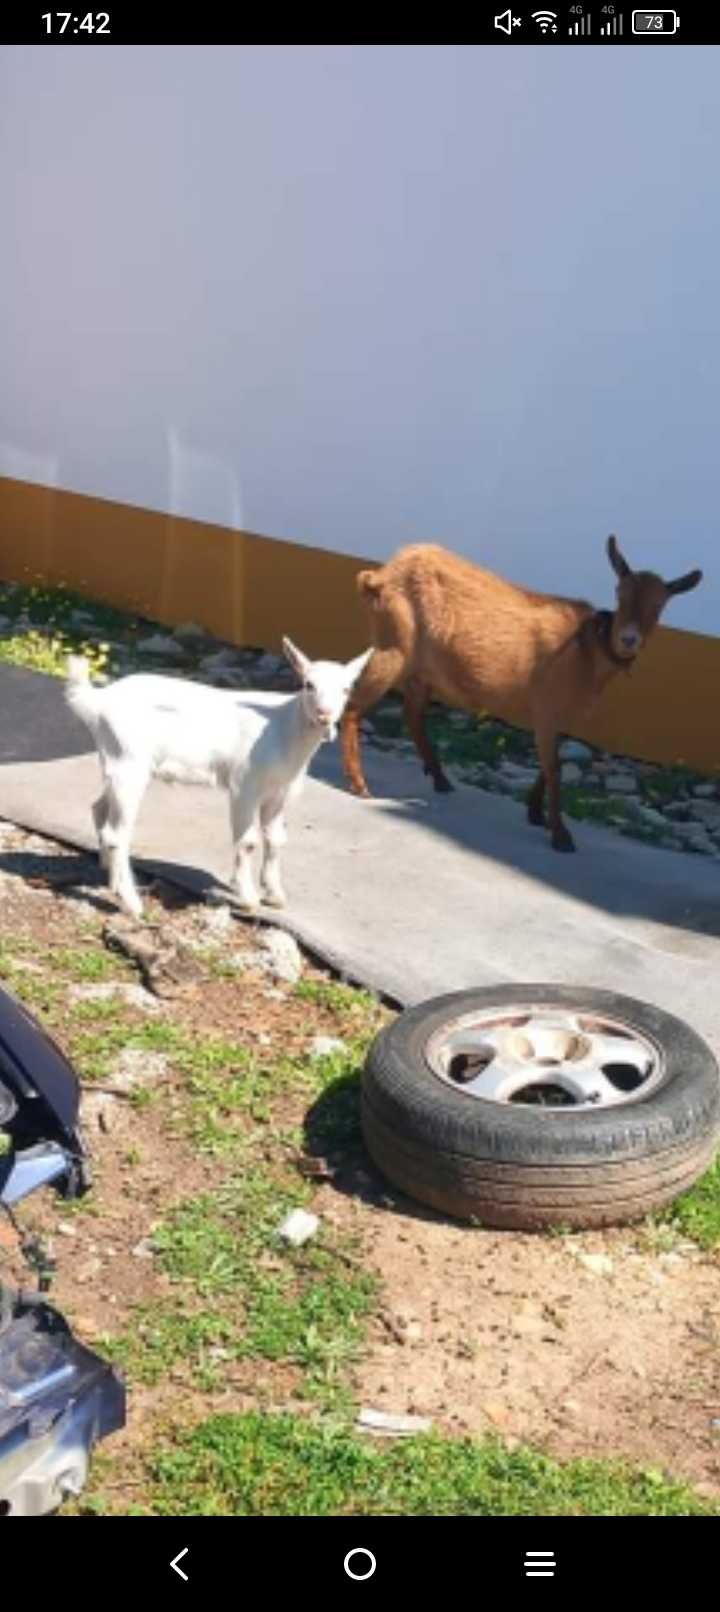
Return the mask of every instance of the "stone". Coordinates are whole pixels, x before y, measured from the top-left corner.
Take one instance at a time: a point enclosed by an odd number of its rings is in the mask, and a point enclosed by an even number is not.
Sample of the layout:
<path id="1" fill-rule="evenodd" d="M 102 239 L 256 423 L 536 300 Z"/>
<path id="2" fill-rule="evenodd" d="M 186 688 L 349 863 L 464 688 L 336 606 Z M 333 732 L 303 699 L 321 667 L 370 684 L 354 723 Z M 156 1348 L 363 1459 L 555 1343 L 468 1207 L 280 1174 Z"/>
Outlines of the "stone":
<path id="1" fill-rule="evenodd" d="M 583 777 L 583 772 L 580 766 L 573 760 L 563 762 L 561 769 L 561 779 L 562 783 L 570 785 L 580 783 Z"/>
<path id="2" fill-rule="evenodd" d="M 638 814 L 641 820 L 649 826 L 660 829 L 665 829 L 667 825 L 664 815 L 660 812 L 652 808 L 641 805 L 638 810 Z"/>
<path id="3" fill-rule="evenodd" d="M 397 1414 L 366 1407 L 360 1410 L 355 1427 L 359 1432 L 382 1437 L 408 1437 L 430 1432 L 434 1424 L 431 1418 L 414 1414 Z"/>
<path id="4" fill-rule="evenodd" d="M 593 758 L 593 753 L 589 745 L 577 740 L 571 739 L 566 741 L 560 746 L 559 755 L 562 761 L 581 763 L 590 763 Z"/>
<path id="5" fill-rule="evenodd" d="M 77 985 L 71 986 L 68 993 L 70 999 L 78 1001 L 106 1001 L 121 1000 L 129 1006 L 137 1008 L 142 1011 L 153 1013 L 159 1011 L 159 1005 L 154 996 L 142 986 L 136 984 L 121 982 Z"/>
<path id="6" fill-rule="evenodd" d="M 309 1056 L 314 1059 L 329 1057 L 344 1051 L 346 1043 L 340 1038 L 319 1034 L 314 1036 L 309 1048 Z"/>
<path id="7" fill-rule="evenodd" d="M 712 842 L 703 826 L 696 822 L 687 823 L 673 822 L 672 827 L 673 834 L 685 844 L 691 847 L 697 843 L 709 848 L 714 849 Z"/>
<path id="8" fill-rule="evenodd" d="M 191 647 L 195 647 L 199 642 L 208 640 L 209 635 L 207 630 L 198 624 L 192 621 L 180 624 L 174 629 L 173 637 L 182 643 L 187 642 Z"/>
<path id="9" fill-rule="evenodd" d="M 211 680 L 215 687 L 238 690 L 251 688 L 250 680 L 247 673 L 240 668 L 235 668 L 228 666 L 219 668 L 211 674 Z"/>
<path id="10" fill-rule="evenodd" d="M 234 920 L 230 907 L 225 901 L 217 904 L 209 904 L 209 910 L 202 914 L 201 925 L 203 939 L 214 942 L 219 942 L 228 937 L 233 926 Z"/>
<path id="11" fill-rule="evenodd" d="M 693 787 L 692 794 L 696 799 L 704 799 L 717 800 L 717 796 L 718 792 L 716 783 L 706 782 Z"/>
<path id="12" fill-rule="evenodd" d="M 296 1209 L 289 1214 L 278 1229 L 278 1234 L 282 1240 L 295 1247 L 302 1246 L 318 1233 L 320 1223 L 318 1216 L 300 1209 Z"/>
<path id="13" fill-rule="evenodd" d="M 150 1260 L 154 1257 L 154 1250 L 150 1239 L 144 1237 L 132 1248 L 131 1253 L 133 1257 L 137 1259 Z"/>
<path id="14" fill-rule="evenodd" d="M 136 647 L 138 654 L 145 656 L 173 659 L 177 661 L 186 661 L 186 655 L 184 650 L 177 640 L 169 635 L 157 633 L 139 641 Z"/>
<path id="15" fill-rule="evenodd" d="M 636 779 L 632 774 L 625 772 L 608 772 L 605 777 L 605 788 L 608 793 L 625 794 L 629 795 L 637 792 L 638 787 Z"/>
<path id="16" fill-rule="evenodd" d="M 125 1047 L 120 1053 L 116 1062 L 112 1067 L 109 1077 L 110 1083 L 123 1090 L 131 1091 L 145 1080 L 161 1080 L 167 1072 L 169 1061 L 165 1054 L 145 1050 L 141 1048 Z"/>
<path id="17" fill-rule="evenodd" d="M 282 980 L 291 985 L 297 984 L 302 974 L 303 966 L 302 954 L 296 942 L 290 934 L 277 928 L 267 928 L 259 939 L 260 965 L 275 979 Z"/>
<path id="18" fill-rule="evenodd" d="M 258 678 L 273 677 L 290 669 L 284 658 L 268 653 L 262 655 L 255 665 L 254 670 L 254 676 Z"/>
<path id="19" fill-rule="evenodd" d="M 601 1253 L 593 1253 L 577 1252 L 575 1256 L 578 1262 L 592 1273 L 598 1275 L 611 1275 L 614 1269 L 614 1262 L 608 1255 Z"/>
<path id="20" fill-rule="evenodd" d="M 715 829 L 720 828 L 720 803 L 716 801 L 694 799 L 691 804 L 690 809 L 694 818 L 702 823 L 705 827 Z"/>
<path id="21" fill-rule="evenodd" d="M 199 662 L 200 671 L 210 674 L 237 664 L 237 657 L 234 650 L 225 648 L 206 656 Z"/>
<path id="22" fill-rule="evenodd" d="M 87 1091 L 82 1094 L 81 1107 L 81 1119 L 83 1124 L 87 1129 L 96 1128 L 106 1134 L 110 1134 L 120 1106 L 118 1100 L 108 1093 Z"/>

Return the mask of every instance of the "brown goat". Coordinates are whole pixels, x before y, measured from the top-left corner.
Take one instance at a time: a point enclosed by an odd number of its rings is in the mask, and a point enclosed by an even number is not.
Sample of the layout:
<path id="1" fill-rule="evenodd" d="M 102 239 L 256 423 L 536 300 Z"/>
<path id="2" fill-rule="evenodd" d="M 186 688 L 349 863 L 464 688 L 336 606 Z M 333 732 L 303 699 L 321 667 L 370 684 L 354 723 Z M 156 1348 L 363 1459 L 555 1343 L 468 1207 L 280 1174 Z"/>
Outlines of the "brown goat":
<path id="1" fill-rule="evenodd" d="M 369 606 L 374 652 L 352 694 L 342 728 L 343 766 L 353 792 L 369 797 L 360 757 L 359 727 L 362 715 L 392 687 L 403 689 L 405 715 L 414 743 L 437 792 L 452 789 L 424 729 L 423 716 L 429 699 L 472 711 L 487 710 L 511 723 L 534 730 L 541 770 L 527 802 L 530 823 L 544 825 L 543 801 L 547 789 L 552 846 L 562 852 L 576 848 L 561 816 L 557 738 L 586 714 L 609 681 L 622 669 L 629 671 L 640 649 L 653 631 L 669 598 L 698 586 L 703 572 L 696 570 L 667 583 L 652 572 L 632 572 L 612 535 L 607 542 L 608 557 L 618 578 L 616 611 L 597 611 L 589 602 L 536 593 L 515 585 L 437 546 L 419 545 L 403 549 L 382 568 L 360 572 L 356 584 Z"/>

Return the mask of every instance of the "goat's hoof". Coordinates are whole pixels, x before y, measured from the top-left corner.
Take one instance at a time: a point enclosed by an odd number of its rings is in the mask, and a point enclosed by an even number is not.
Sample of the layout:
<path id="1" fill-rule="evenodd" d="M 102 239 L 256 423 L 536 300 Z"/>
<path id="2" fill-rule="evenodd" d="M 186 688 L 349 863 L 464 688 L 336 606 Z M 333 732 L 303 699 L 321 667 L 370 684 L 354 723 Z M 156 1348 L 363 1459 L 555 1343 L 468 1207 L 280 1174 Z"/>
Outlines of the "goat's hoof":
<path id="1" fill-rule="evenodd" d="M 551 842 L 552 848 L 556 851 L 564 853 L 576 852 L 576 846 L 570 834 L 566 832 L 561 835 L 553 835 Z"/>
<path id="2" fill-rule="evenodd" d="M 372 797 L 371 793 L 366 784 L 361 785 L 350 785 L 350 792 L 358 798 L 365 799 L 371 799 Z"/>
<path id="3" fill-rule="evenodd" d="M 434 788 L 436 793 L 449 793 L 454 792 L 454 787 L 445 776 L 442 774 L 434 778 Z"/>
<path id="4" fill-rule="evenodd" d="M 263 892 L 263 904 L 269 907 L 277 909 L 284 908 L 287 904 L 287 898 L 282 892 Z"/>
<path id="5" fill-rule="evenodd" d="M 119 905 L 123 913 L 132 919 L 140 922 L 144 917 L 144 909 L 142 903 L 138 902 L 136 903 L 120 898 Z"/>

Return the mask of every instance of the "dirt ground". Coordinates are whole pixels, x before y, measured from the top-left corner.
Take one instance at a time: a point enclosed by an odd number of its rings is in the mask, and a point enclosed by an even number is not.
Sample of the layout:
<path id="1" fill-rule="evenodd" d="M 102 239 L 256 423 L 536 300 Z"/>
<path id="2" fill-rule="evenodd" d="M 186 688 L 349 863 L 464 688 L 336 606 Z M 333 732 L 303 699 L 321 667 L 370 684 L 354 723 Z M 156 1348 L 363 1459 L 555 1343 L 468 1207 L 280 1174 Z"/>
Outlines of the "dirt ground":
<path id="1" fill-rule="evenodd" d="M 720 1496 L 720 1258 L 666 1227 L 644 1226 L 594 1234 L 531 1237 L 452 1225 L 391 1193 L 358 1151 L 315 1188 L 310 1206 L 326 1225 L 359 1251 L 364 1267 L 378 1276 L 381 1298 L 368 1324 L 364 1349 L 349 1371 L 356 1404 L 429 1416 L 441 1432 L 483 1434 L 490 1430 L 558 1456 L 623 1456 L 691 1481 L 707 1497 Z M 159 1100 L 139 1106 L 89 1080 L 84 1112 L 95 1168 L 95 1189 L 80 1212 L 67 1214 L 49 1194 L 22 1205 L 21 1223 L 48 1236 L 58 1265 L 52 1296 L 82 1337 L 92 1344 L 123 1331 L 140 1305 L 152 1307 L 166 1299 L 173 1286 L 153 1257 L 147 1240 L 175 1202 L 213 1186 L 219 1164 L 193 1147 L 181 1124 L 185 1090 L 171 1064 L 158 1067 Z M 69 1051 L 77 1028 L 77 987 L 51 961 L 103 946 L 103 929 L 114 910 L 99 885 L 94 860 L 0 824 L 0 950 L 5 984 L 25 999 Z M 346 1035 L 349 1021 L 321 1001 L 301 999 L 287 984 L 271 981 L 258 964 L 256 926 L 234 920 L 215 950 L 229 968 L 171 997 L 124 1008 L 122 1022 L 170 1021 L 196 1034 L 226 1033 L 250 1047 L 303 1057 L 315 1035 Z M 154 1426 L 204 1413 L 204 1391 L 172 1371 L 156 1384 L 130 1383 L 128 1428 L 112 1445 L 119 1456 L 140 1448 Z M 287 1405 L 299 1382 L 296 1368 L 280 1361 L 230 1360 L 212 1400 L 214 1410 Z M 210 921 L 207 910 L 158 885 L 150 912 L 165 934 L 191 939 Z M 289 1092 L 267 1136 L 271 1159 L 284 1123 L 302 1125 L 306 1096 Z M 2 1225 L 0 1247 L 4 1273 L 17 1279 L 23 1271 L 13 1233 Z M 137 986 L 140 976 L 132 963 L 115 957 L 113 980 Z M 306 959 L 303 979 L 319 983 L 330 977 Z M 378 1026 L 391 1011 L 377 1006 Z"/>

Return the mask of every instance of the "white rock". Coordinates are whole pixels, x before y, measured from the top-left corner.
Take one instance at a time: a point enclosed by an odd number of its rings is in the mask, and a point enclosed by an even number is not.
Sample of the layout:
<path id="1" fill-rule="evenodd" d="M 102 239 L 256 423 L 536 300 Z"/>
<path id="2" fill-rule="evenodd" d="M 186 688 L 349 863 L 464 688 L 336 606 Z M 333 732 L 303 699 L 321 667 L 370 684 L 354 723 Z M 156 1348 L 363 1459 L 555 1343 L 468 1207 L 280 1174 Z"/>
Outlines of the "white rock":
<path id="1" fill-rule="evenodd" d="M 561 769 L 561 779 L 564 784 L 575 784 L 580 782 L 583 777 L 583 772 L 580 766 L 573 760 L 563 762 Z"/>
<path id="2" fill-rule="evenodd" d="M 296 984 L 302 975 L 303 963 L 302 955 L 296 942 L 290 934 L 277 928 L 269 928 L 260 936 L 259 945 L 261 953 L 260 964 L 273 978 L 284 981 L 292 985 Z"/>
<path id="3" fill-rule="evenodd" d="M 289 669 L 288 664 L 282 657 L 269 653 L 261 656 L 254 666 L 254 676 L 259 677 L 269 677 L 274 676 Z"/>
<path id="4" fill-rule="evenodd" d="M 638 785 L 636 779 L 632 774 L 624 772 L 611 772 L 606 774 L 605 781 L 605 788 L 608 793 L 627 794 L 633 794 L 637 792 Z"/>
<path id="5" fill-rule="evenodd" d="M 212 682 L 216 687 L 230 689 L 247 689 L 251 686 L 248 675 L 240 668 L 227 666 L 218 668 L 211 674 Z"/>
<path id="6" fill-rule="evenodd" d="M 118 999 L 145 1012 L 159 1012 L 160 1005 L 155 997 L 141 985 L 122 982 L 71 986 L 68 995 L 71 1000 L 82 1001 L 110 1001 Z"/>
<path id="7" fill-rule="evenodd" d="M 204 938 L 219 941 L 227 937 L 231 930 L 234 922 L 231 910 L 226 901 L 222 903 L 210 905 L 209 910 L 202 915 L 201 925 Z"/>
<path id="8" fill-rule="evenodd" d="M 396 1414 L 368 1408 L 361 1409 L 356 1424 L 358 1431 L 383 1437 L 408 1437 L 432 1431 L 433 1419 L 413 1414 Z"/>
<path id="9" fill-rule="evenodd" d="M 717 798 L 717 787 L 714 783 L 706 782 L 693 787 L 692 792 L 693 796 L 700 799 L 711 799 L 713 800 Z"/>
<path id="10" fill-rule="evenodd" d="M 172 637 L 177 638 L 190 638 L 190 642 L 197 642 L 198 638 L 207 638 L 205 627 L 198 627 L 198 621 L 181 621 L 179 627 L 175 628 Z"/>
<path id="11" fill-rule="evenodd" d="M 199 667 L 202 672 L 212 675 L 226 669 L 237 665 L 237 657 L 235 651 L 227 648 L 205 656 L 199 663 Z"/>
<path id="12" fill-rule="evenodd" d="M 108 1093 L 87 1091 L 82 1094 L 80 1111 L 82 1124 L 88 1129 L 96 1128 L 107 1134 L 111 1131 L 120 1106 L 119 1101 Z"/>
<path id="13" fill-rule="evenodd" d="M 132 1257 L 145 1260 L 154 1258 L 154 1250 L 150 1238 L 142 1238 L 131 1250 Z"/>
<path id="14" fill-rule="evenodd" d="M 675 836 L 683 841 L 690 844 L 696 841 L 706 842 L 709 838 L 702 824 L 696 822 L 686 823 L 672 821 L 672 831 Z"/>
<path id="15" fill-rule="evenodd" d="M 186 657 L 185 652 L 180 644 L 173 637 L 163 634 L 154 634 L 145 639 L 139 641 L 136 646 L 138 654 L 150 656 L 166 657 L 172 659 L 185 661 Z"/>
<path id="16" fill-rule="evenodd" d="M 716 801 L 694 799 L 690 806 L 693 816 L 709 828 L 720 828 L 720 804 Z"/>
<path id="17" fill-rule="evenodd" d="M 586 763 L 592 761 L 593 752 L 589 746 L 580 741 L 571 739 L 564 742 L 560 748 L 559 753 L 561 761 L 571 761 L 581 763 Z"/>
<path id="18" fill-rule="evenodd" d="M 112 1067 L 110 1078 L 111 1083 L 124 1090 L 132 1090 L 145 1080 L 155 1080 L 163 1078 L 167 1071 L 169 1060 L 165 1054 L 145 1050 L 141 1048 L 125 1047 L 120 1053 L 116 1063 Z"/>
<path id="19" fill-rule="evenodd" d="M 302 1246 L 318 1233 L 320 1222 L 317 1216 L 298 1208 L 289 1214 L 278 1229 L 278 1235 L 286 1242 L 296 1247 Z"/>
<path id="20" fill-rule="evenodd" d="M 73 609 L 70 614 L 69 623 L 73 628 L 82 629 L 88 626 L 95 627 L 96 623 L 95 618 L 92 612 L 82 609 Z"/>
<path id="21" fill-rule="evenodd" d="M 655 827 L 659 829 L 665 829 L 667 825 L 666 819 L 662 813 L 652 808 L 644 806 L 639 806 L 639 816 L 648 826 Z"/>
<path id="22" fill-rule="evenodd" d="M 577 1252 L 575 1256 L 578 1262 L 594 1274 L 601 1275 L 611 1275 L 614 1269 L 614 1262 L 608 1255 L 601 1253 L 591 1253 Z"/>
<path id="23" fill-rule="evenodd" d="M 319 1034 L 313 1037 L 308 1054 L 314 1059 L 328 1057 L 345 1050 L 345 1042 L 340 1038 Z"/>

